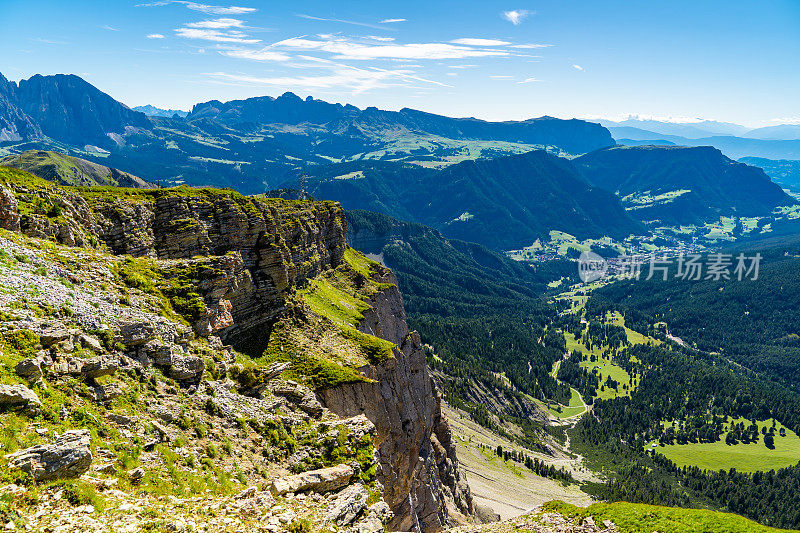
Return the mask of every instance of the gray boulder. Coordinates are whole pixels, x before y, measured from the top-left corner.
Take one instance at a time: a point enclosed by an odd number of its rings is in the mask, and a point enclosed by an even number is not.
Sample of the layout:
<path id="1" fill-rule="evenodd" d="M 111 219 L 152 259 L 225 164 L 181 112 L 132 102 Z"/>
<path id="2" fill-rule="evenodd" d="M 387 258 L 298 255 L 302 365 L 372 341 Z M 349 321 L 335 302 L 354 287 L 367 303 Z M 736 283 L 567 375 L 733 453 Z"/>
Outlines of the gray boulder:
<path id="1" fill-rule="evenodd" d="M 38 409 L 42 405 L 37 395 L 27 387 L 18 383 L 17 385 L 0 385 L 0 405 L 4 405 L 13 408 L 22 408 L 28 410 L 33 410 Z"/>
<path id="2" fill-rule="evenodd" d="M 120 341 L 128 347 L 135 346 L 146 343 L 156 338 L 157 334 L 155 327 L 150 322 L 135 322 L 121 325 L 119 335 Z"/>
<path id="3" fill-rule="evenodd" d="M 36 446 L 5 456 L 11 468 L 18 469 L 28 473 L 37 481 L 47 481 L 79 477 L 89 470 L 93 458 L 90 449 L 90 430 L 70 430 L 61 435 L 57 436 L 53 444 Z"/>
<path id="4" fill-rule="evenodd" d="M 53 372 L 57 374 L 62 374 L 73 375 L 85 379 L 95 379 L 99 377 L 114 374 L 119 367 L 120 359 L 118 355 L 113 355 L 98 356 L 91 358 L 85 358 L 73 357 L 57 362 L 53 366 Z"/>
<path id="5" fill-rule="evenodd" d="M 341 526 L 350 524 L 367 508 L 366 504 L 369 494 L 363 485 L 359 484 L 355 484 L 349 486 L 340 492 L 332 502 L 326 515 L 326 519 L 334 522 Z"/>
<path id="6" fill-rule="evenodd" d="M 270 488 L 271 492 L 276 495 L 280 495 L 307 491 L 322 492 L 326 492 L 338 490 L 347 485 L 354 474 L 353 468 L 346 464 L 342 464 L 335 466 L 306 472 L 294 475 L 284 477 L 274 480 Z"/>
<path id="7" fill-rule="evenodd" d="M 205 363 L 200 357 L 194 356 L 175 356 L 172 362 L 172 366 L 170 370 L 170 376 L 177 381 L 199 380 L 205 369 Z"/>

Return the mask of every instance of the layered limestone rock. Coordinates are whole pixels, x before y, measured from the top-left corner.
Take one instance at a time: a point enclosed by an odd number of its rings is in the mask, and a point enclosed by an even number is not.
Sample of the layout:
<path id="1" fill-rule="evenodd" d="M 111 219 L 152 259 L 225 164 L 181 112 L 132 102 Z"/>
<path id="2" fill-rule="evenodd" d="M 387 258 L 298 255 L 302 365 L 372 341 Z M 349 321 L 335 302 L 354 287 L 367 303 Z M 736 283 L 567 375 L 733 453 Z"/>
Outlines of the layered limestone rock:
<path id="1" fill-rule="evenodd" d="M 327 268 L 334 268 L 341 262 L 345 249 L 346 220 L 340 206 L 333 202 L 295 202 L 242 196 L 231 191 L 187 188 L 144 191 L 120 189 L 118 194 L 103 194 L 95 190 L 13 182 L 0 189 L 0 227 L 72 246 L 89 246 L 100 241 L 116 254 L 127 254 L 168 260 L 204 258 L 207 267 L 220 275 L 203 281 L 200 291 L 208 308 L 208 316 L 194 326 L 199 335 L 215 334 L 230 344 L 254 346 L 256 351 L 265 344 L 265 338 L 253 338 L 253 331 L 267 332 L 270 323 L 285 310 L 284 292 L 292 286 L 300 286 Z M 20 218 L 20 211 L 42 203 L 58 206 L 59 217 L 31 213 Z"/>
<path id="2" fill-rule="evenodd" d="M 449 426 L 441 411 L 441 398 L 429 371 L 418 333 L 408 331 L 402 299 L 397 287 L 393 286 L 372 297 L 372 310 L 364 313 L 365 319 L 358 329 L 396 343 L 399 348 L 394 357 L 379 365 L 367 365 L 360 370 L 372 381 L 345 385 L 320 392 L 327 407 L 341 416 L 353 416 L 364 413 L 377 427 L 375 445 L 378 450 L 385 499 L 394 514 L 388 529 L 404 531 L 434 531 L 469 520 L 474 514 L 472 499 L 464 474 L 459 468 Z"/>

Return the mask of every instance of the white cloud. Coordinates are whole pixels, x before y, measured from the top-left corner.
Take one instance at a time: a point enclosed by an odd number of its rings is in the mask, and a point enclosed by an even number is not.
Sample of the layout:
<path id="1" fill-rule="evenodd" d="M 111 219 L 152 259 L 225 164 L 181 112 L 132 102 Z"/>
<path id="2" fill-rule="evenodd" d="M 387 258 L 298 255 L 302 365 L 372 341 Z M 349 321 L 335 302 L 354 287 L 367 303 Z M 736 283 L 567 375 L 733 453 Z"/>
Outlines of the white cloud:
<path id="1" fill-rule="evenodd" d="M 179 0 L 163 0 L 147 3 L 139 4 L 135 7 L 153 7 L 164 6 L 172 4 L 183 4 L 189 9 L 211 15 L 238 15 L 252 13 L 258 10 L 255 8 L 236 6 L 220 6 L 204 4 L 194 2 Z"/>
<path id="2" fill-rule="evenodd" d="M 227 7 L 202 4 L 191 2 L 180 2 L 190 9 L 207 14 L 218 15 L 238 15 L 255 12 L 258 9 L 254 8 L 235 6 L 229 6 Z"/>
<path id="3" fill-rule="evenodd" d="M 574 64 L 571 66 L 577 70 L 582 71 L 586 70 L 581 66 L 576 64 Z"/>
<path id="4" fill-rule="evenodd" d="M 317 51 L 329 53 L 336 59 L 363 60 L 390 59 L 406 60 L 431 59 L 435 60 L 448 59 L 457 59 L 475 57 L 499 57 L 511 55 L 507 50 L 469 47 L 444 43 L 373 44 L 354 42 L 345 38 L 321 40 L 298 37 L 274 43 L 272 47 L 290 50 L 296 50 Z"/>
<path id="5" fill-rule="evenodd" d="M 405 22 L 408 20 L 404 18 L 391 18 L 389 19 L 385 19 L 380 21 L 381 24 L 388 24 L 401 22 Z"/>
<path id="6" fill-rule="evenodd" d="M 472 46 L 504 46 L 512 44 L 507 41 L 498 40 L 494 39 L 470 38 L 461 38 L 459 39 L 451 40 L 450 43 Z"/>
<path id="7" fill-rule="evenodd" d="M 165 37 L 164 35 L 155 33 L 153 34 L 151 34 L 147 35 L 147 38 L 150 39 L 164 39 Z"/>
<path id="8" fill-rule="evenodd" d="M 515 45 L 510 45 L 511 48 L 522 49 L 538 49 L 551 47 L 554 45 L 550 44 L 519 44 Z"/>
<path id="9" fill-rule="evenodd" d="M 217 18 L 219 19 L 208 20 L 185 24 L 186 27 L 195 28 L 219 29 L 234 28 L 241 28 L 245 25 L 242 20 L 230 18 Z"/>
<path id="10" fill-rule="evenodd" d="M 365 36 L 365 39 L 367 39 L 380 42 L 391 42 L 395 40 L 393 37 L 387 37 L 368 35 L 370 36 Z"/>
<path id="11" fill-rule="evenodd" d="M 773 118 L 770 122 L 781 124 L 792 125 L 800 125 L 800 117 L 784 117 L 782 118 Z"/>
<path id="12" fill-rule="evenodd" d="M 514 77 L 515 76 L 507 75 L 490 75 L 489 78 L 494 79 L 513 79 Z"/>
<path id="13" fill-rule="evenodd" d="M 183 27 L 174 30 L 178 36 L 185 38 L 203 40 L 226 43 L 253 44 L 260 43 L 259 39 L 248 38 L 246 33 L 239 31 L 222 31 L 213 29 L 193 28 Z"/>
<path id="14" fill-rule="evenodd" d="M 538 82 L 542 81 L 534 77 L 529 77 L 522 81 L 516 82 L 519 84 L 524 84 L 536 82 Z"/>
<path id="15" fill-rule="evenodd" d="M 109 31 L 113 31 L 115 32 L 119 31 L 118 29 L 113 27 L 109 25 L 105 25 L 101 28 Z"/>
<path id="16" fill-rule="evenodd" d="M 303 70 L 307 73 L 311 67 L 321 69 L 325 72 L 318 75 L 263 77 L 217 72 L 207 74 L 216 80 L 261 86 L 290 87 L 294 90 L 301 91 L 317 91 L 327 89 L 340 89 L 351 90 L 354 94 L 374 89 L 401 86 L 414 86 L 418 82 L 430 85 L 450 87 L 443 83 L 419 77 L 409 70 L 390 70 L 375 68 L 362 69 L 302 55 L 301 58 L 316 63 L 315 67 L 305 66 Z"/>
<path id="17" fill-rule="evenodd" d="M 475 68 L 479 66 L 475 64 L 465 64 L 463 65 L 448 65 L 448 68 L 455 69 L 462 69 Z"/>
<path id="18" fill-rule="evenodd" d="M 534 14 L 534 12 L 526 10 L 513 10 L 502 12 L 501 16 L 510 22 L 515 25 L 521 24 L 523 20 L 529 16 Z"/>

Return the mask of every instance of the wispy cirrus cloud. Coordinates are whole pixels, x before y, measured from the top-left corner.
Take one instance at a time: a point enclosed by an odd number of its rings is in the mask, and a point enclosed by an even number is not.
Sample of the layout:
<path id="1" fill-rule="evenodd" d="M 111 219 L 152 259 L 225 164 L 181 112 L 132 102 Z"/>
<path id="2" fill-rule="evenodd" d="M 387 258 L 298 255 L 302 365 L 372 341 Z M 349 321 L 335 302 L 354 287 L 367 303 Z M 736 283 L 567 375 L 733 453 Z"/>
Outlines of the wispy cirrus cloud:
<path id="1" fill-rule="evenodd" d="M 471 38 L 460 38 L 449 41 L 450 43 L 457 44 L 472 46 L 505 46 L 513 44 L 508 41 L 499 40 L 495 39 Z"/>
<path id="2" fill-rule="evenodd" d="M 33 40 L 33 41 L 45 44 L 56 45 L 64 45 L 69 43 L 67 41 L 55 40 L 38 37 L 31 40 Z"/>
<path id="3" fill-rule="evenodd" d="M 154 33 L 146 36 L 149 39 L 163 39 L 166 37 L 162 34 Z"/>
<path id="4" fill-rule="evenodd" d="M 250 44 L 257 44 L 262 40 L 253 38 L 244 31 L 246 28 L 244 21 L 236 18 L 218 18 L 189 23 L 185 23 L 182 27 L 175 29 L 176 35 L 182 38 L 203 40 L 221 43 Z"/>
<path id="5" fill-rule="evenodd" d="M 535 49 L 548 48 L 554 46 L 551 44 L 517 44 L 509 46 L 512 48 L 519 49 Z"/>
<path id="6" fill-rule="evenodd" d="M 572 67 L 577 70 L 582 71 L 586 70 L 581 66 L 577 64 L 573 64 Z"/>
<path id="7" fill-rule="evenodd" d="M 341 19 L 318 17 L 306 14 L 299 14 L 296 16 L 310 20 L 328 22 L 332 22 L 339 23 L 384 30 L 396 31 L 395 29 L 382 26 L 374 24 L 356 21 Z"/>
<path id="8" fill-rule="evenodd" d="M 769 121 L 773 123 L 791 125 L 800 125 L 800 115 L 795 117 L 790 117 L 774 118 Z"/>
<path id="9" fill-rule="evenodd" d="M 521 9 L 515 10 L 505 11 L 501 13 L 502 18 L 510 22 L 514 25 L 518 25 L 522 23 L 524 19 L 536 13 L 528 10 Z"/>
<path id="10" fill-rule="evenodd" d="M 113 27 L 109 25 L 104 25 L 100 28 L 110 31 L 114 31 L 115 32 L 119 31 L 118 29 Z"/>
<path id="11" fill-rule="evenodd" d="M 418 76 L 413 71 L 405 69 L 381 69 L 376 67 L 360 68 L 307 56 L 299 56 L 309 64 L 293 65 L 307 72 L 315 67 L 320 73 L 297 76 L 286 76 L 264 77 L 218 72 L 208 73 L 209 78 L 223 82 L 258 86 L 291 87 L 295 90 L 316 91 L 331 89 L 346 89 L 355 94 L 375 89 L 401 86 L 432 85 L 450 87 L 446 84 Z"/>
<path id="12" fill-rule="evenodd" d="M 184 26 L 192 28 L 222 29 L 233 28 L 240 28 L 244 27 L 244 21 L 232 18 L 217 18 L 219 19 L 208 20 L 185 24 Z"/>
<path id="13" fill-rule="evenodd" d="M 435 43 L 378 44 L 356 41 L 345 37 L 330 39 L 314 39 L 303 36 L 288 39 L 275 43 L 268 48 L 273 50 L 277 49 L 291 51 L 315 51 L 329 54 L 335 59 L 360 60 L 413 60 L 424 59 L 435 60 L 507 56 L 511 53 L 504 49 L 472 47 L 447 43 Z M 263 50 L 238 50 L 234 57 L 246 57 L 250 54 L 257 54 Z M 226 55 L 235 55 L 228 51 L 222 51 Z"/>
<path id="14" fill-rule="evenodd" d="M 404 18 L 389 18 L 380 21 L 380 24 L 389 24 L 402 22 L 406 22 L 408 20 Z"/>
<path id="15" fill-rule="evenodd" d="M 225 31 L 214 29 L 182 27 L 174 30 L 177 36 L 184 38 L 209 41 L 221 43 L 256 44 L 262 41 L 259 39 L 250 38 L 246 33 L 239 31 Z"/>
<path id="16" fill-rule="evenodd" d="M 537 82 L 540 82 L 541 80 L 534 77 L 529 77 L 525 79 L 516 83 L 520 84 L 525 84 Z"/>
<path id="17" fill-rule="evenodd" d="M 181 4 L 194 11 L 201 12 L 208 15 L 239 15 L 256 12 L 256 8 L 237 6 L 222 6 L 205 4 L 181 0 L 161 0 L 153 2 L 139 4 L 135 7 L 156 7 L 174 4 Z"/>

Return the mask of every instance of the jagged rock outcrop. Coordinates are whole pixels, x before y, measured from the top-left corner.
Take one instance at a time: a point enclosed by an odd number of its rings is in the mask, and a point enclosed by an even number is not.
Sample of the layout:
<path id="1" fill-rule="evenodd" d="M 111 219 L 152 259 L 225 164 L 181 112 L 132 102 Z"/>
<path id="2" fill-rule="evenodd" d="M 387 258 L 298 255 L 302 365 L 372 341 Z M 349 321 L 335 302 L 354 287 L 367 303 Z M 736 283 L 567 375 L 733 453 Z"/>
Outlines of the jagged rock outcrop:
<path id="1" fill-rule="evenodd" d="M 453 524 L 474 514 L 472 499 L 464 474 L 459 470 L 449 426 L 441 411 L 441 399 L 430 374 L 418 334 L 408 331 L 402 297 L 394 285 L 372 298 L 373 311 L 367 312 L 359 329 L 395 343 L 399 348 L 394 357 L 379 365 L 366 365 L 360 371 L 373 382 L 349 384 L 322 391 L 323 404 L 341 416 L 354 416 L 363 412 L 377 427 L 376 445 L 381 465 L 385 499 L 394 514 L 388 529 L 404 531 L 436 531 Z M 394 278 L 390 273 L 386 281 Z"/>

